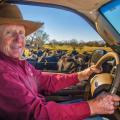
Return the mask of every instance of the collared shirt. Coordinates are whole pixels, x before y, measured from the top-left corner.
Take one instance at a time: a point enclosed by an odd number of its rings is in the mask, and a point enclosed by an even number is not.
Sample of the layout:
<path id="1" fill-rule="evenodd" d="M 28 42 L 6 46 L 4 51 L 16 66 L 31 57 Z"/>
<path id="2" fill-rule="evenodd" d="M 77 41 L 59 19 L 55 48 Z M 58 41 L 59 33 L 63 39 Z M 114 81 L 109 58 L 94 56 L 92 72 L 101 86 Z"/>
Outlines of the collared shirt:
<path id="1" fill-rule="evenodd" d="M 53 101 L 47 102 L 42 94 L 43 92 L 50 93 L 48 94 L 53 93 L 58 91 L 66 87 L 68 87 L 77 83 L 78 83 L 77 73 L 70 74 L 50 73 L 46 72 L 42 72 L 39 70 L 37 70 L 31 65 L 27 62 L 23 60 L 14 59 L 7 56 L 1 53 L 0 54 L 0 120 L 81 120 L 89 116 L 90 114 L 90 110 L 89 106 L 87 102 L 83 102 L 70 104 L 60 104 Z"/>

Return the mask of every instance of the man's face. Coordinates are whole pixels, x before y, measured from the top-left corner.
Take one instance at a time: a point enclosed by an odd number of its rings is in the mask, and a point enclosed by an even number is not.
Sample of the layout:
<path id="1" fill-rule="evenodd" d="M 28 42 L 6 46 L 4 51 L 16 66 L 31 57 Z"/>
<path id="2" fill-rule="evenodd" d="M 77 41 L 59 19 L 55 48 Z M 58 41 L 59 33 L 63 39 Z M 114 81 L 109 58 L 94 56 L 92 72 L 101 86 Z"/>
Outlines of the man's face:
<path id="1" fill-rule="evenodd" d="M 24 47 L 25 47 L 25 30 L 24 26 L 20 25 L 0 25 L 0 51 L 6 55 L 13 58 L 20 58 L 21 54 L 22 55 Z"/>

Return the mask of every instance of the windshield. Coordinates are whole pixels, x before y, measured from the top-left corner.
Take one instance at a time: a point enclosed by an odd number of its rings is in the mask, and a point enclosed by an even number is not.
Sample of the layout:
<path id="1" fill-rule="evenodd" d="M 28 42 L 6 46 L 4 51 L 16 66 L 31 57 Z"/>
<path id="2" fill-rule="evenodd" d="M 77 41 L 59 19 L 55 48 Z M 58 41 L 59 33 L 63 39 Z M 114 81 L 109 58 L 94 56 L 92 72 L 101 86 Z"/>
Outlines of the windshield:
<path id="1" fill-rule="evenodd" d="M 109 22 L 111 25 L 112 23 L 112 25 L 119 34 L 120 34 L 120 21 L 119 23 L 120 17 L 120 0 L 114 0 L 114 1 L 108 4 L 107 4 L 100 9 L 101 12 Z"/>

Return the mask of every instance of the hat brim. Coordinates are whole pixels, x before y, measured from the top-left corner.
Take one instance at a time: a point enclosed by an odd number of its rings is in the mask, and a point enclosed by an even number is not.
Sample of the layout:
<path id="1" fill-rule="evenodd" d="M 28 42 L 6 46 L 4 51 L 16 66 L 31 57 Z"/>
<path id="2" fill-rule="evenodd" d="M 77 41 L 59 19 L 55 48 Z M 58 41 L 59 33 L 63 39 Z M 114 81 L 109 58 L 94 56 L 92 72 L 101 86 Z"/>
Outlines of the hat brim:
<path id="1" fill-rule="evenodd" d="M 26 20 L 14 19 L 9 18 L 11 19 L 9 19 L 0 17 L 0 25 L 8 24 L 12 24 L 15 25 L 13 24 L 17 25 L 15 24 L 22 25 L 25 27 L 25 31 L 26 33 L 25 34 L 26 36 L 29 35 L 39 29 L 44 23 L 38 22 L 34 22 Z"/>

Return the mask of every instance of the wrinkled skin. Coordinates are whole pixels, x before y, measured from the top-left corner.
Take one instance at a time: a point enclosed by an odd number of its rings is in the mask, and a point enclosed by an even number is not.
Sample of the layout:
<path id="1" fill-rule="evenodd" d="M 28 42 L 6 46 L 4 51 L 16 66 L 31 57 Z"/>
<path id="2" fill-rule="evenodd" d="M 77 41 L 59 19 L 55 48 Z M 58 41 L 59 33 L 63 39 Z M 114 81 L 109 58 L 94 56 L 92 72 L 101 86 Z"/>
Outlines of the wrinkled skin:
<path id="1" fill-rule="evenodd" d="M 6 55 L 13 58 L 18 58 L 22 55 L 24 47 L 25 47 L 25 30 L 24 26 L 20 25 L 0 25 L 0 51 Z"/>
<path id="2" fill-rule="evenodd" d="M 95 98 L 95 99 L 88 101 L 91 111 L 91 115 L 100 114 L 113 114 L 117 108 L 117 107 L 119 107 L 114 104 L 120 101 L 120 97 L 116 95 L 112 95 L 108 93 L 104 93 L 100 95 Z"/>

